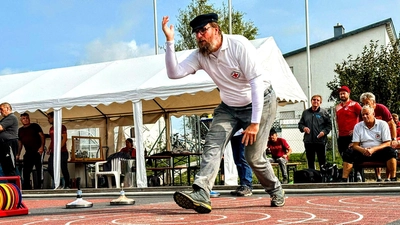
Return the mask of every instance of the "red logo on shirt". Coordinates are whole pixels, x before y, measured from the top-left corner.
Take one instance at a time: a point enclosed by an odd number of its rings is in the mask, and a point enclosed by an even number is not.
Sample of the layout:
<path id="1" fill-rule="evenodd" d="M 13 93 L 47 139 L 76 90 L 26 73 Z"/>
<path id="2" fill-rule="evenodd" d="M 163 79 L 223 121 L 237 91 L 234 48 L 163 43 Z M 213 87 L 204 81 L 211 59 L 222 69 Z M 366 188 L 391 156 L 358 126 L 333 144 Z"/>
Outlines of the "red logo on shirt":
<path id="1" fill-rule="evenodd" d="M 237 79 L 240 77 L 240 72 L 234 71 L 231 73 L 232 78 Z"/>

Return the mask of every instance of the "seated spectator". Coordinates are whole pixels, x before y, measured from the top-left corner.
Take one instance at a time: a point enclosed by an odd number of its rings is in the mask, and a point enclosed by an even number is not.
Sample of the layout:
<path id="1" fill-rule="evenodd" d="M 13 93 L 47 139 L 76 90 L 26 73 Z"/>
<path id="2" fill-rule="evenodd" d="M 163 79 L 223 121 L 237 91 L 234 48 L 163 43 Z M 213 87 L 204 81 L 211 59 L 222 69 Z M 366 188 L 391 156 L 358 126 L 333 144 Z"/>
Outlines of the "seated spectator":
<path id="1" fill-rule="evenodd" d="M 136 150 L 133 146 L 133 140 L 131 138 L 127 138 L 129 139 L 126 139 L 125 144 L 126 142 L 126 147 L 122 148 L 120 151 L 120 152 L 127 153 L 133 158 L 136 157 Z"/>
<path id="2" fill-rule="evenodd" d="M 269 136 L 269 140 L 267 144 L 267 154 L 271 154 L 273 158 L 269 158 L 269 160 L 272 164 L 274 162 L 279 164 L 280 169 L 282 173 L 283 178 L 282 183 L 287 185 L 288 181 L 288 176 L 287 169 L 286 165 L 289 159 L 289 155 L 290 155 L 292 151 L 286 140 L 277 136 L 277 132 L 272 128 L 270 131 Z"/>
<path id="3" fill-rule="evenodd" d="M 125 140 L 126 146 L 123 148 L 118 152 L 114 153 L 107 157 L 107 164 L 106 162 L 103 166 L 103 170 L 106 171 L 110 171 L 111 169 L 111 160 L 115 158 L 131 159 L 132 157 L 136 157 L 136 150 L 137 149 L 133 148 L 133 140 L 130 138 L 129 138 Z"/>
<path id="4" fill-rule="evenodd" d="M 386 162 L 387 172 L 390 177 L 390 181 L 397 181 L 396 172 L 397 166 L 395 149 L 391 148 L 391 136 L 389 126 L 387 122 L 375 118 L 374 112 L 374 108 L 368 105 L 364 105 L 362 109 L 362 121 L 356 124 L 354 128 L 352 141 L 353 145 L 351 149 L 349 148 L 343 155 L 343 167 L 342 182 L 346 182 L 350 173 L 354 163 L 360 163 L 369 161 Z"/>
<path id="5" fill-rule="evenodd" d="M 107 157 L 107 161 L 104 165 L 103 163 L 103 171 L 110 171 L 111 169 L 111 163 L 112 159 L 117 158 L 130 159 L 136 157 L 136 150 L 137 149 L 133 148 L 133 141 L 131 138 L 127 138 L 125 142 L 126 146 L 119 151 L 115 153 L 114 153 Z M 102 187 L 108 187 L 106 176 L 104 176 L 104 181 L 106 182 L 98 186 Z"/>

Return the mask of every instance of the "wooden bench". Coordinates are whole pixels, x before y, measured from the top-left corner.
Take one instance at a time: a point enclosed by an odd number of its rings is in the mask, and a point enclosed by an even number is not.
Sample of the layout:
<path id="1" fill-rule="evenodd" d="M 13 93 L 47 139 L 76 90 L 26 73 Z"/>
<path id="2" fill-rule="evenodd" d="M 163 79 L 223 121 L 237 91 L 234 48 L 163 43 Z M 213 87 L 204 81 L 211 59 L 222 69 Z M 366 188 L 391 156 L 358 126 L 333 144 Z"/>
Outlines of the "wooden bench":
<path id="1" fill-rule="evenodd" d="M 182 175 L 182 171 L 184 168 L 187 172 L 188 185 L 190 185 L 190 177 L 189 168 L 191 168 L 184 165 L 180 165 L 178 166 L 173 167 L 172 172 L 172 185 L 176 186 L 175 185 L 175 175 L 178 174 L 180 179 L 179 185 L 183 185 Z"/>
<path id="2" fill-rule="evenodd" d="M 288 176 L 288 182 L 290 182 L 290 171 L 294 172 L 293 173 L 293 177 L 294 175 L 294 174 L 297 170 L 297 166 L 300 165 L 301 165 L 301 163 L 295 162 L 289 162 L 286 164 Z M 277 176 L 279 180 L 280 176 L 281 170 L 280 172 L 279 164 L 277 163 L 271 163 L 271 166 L 274 167 L 278 167 L 277 170 Z"/>
<path id="3" fill-rule="evenodd" d="M 364 169 L 367 168 L 386 168 L 386 162 L 361 162 L 363 163 L 355 164 L 353 165 L 354 171 L 360 172 L 362 177 L 362 181 L 365 182 Z M 397 168 L 399 168 L 400 166 L 400 159 L 397 159 Z"/>
<path id="4" fill-rule="evenodd" d="M 169 170 L 171 170 L 174 168 L 170 167 L 146 167 L 146 170 L 151 171 L 153 172 L 154 176 L 158 176 L 158 178 L 161 174 L 161 178 L 163 182 L 162 186 L 163 185 L 166 185 L 165 178 L 165 172 Z"/>

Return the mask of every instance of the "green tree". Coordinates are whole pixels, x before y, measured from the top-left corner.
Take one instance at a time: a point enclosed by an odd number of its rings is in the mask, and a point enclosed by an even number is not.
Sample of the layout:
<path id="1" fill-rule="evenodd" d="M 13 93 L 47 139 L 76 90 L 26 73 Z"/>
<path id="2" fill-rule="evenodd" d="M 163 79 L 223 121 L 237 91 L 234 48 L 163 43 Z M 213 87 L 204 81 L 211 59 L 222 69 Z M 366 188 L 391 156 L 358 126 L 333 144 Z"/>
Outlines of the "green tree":
<path id="1" fill-rule="evenodd" d="M 219 15 L 218 22 L 221 28 L 224 33 L 229 33 L 229 9 L 224 2 L 222 5 L 222 9 L 215 8 L 214 4 L 209 4 L 207 0 L 192 0 L 185 10 L 179 10 L 178 23 L 175 27 L 176 31 L 178 32 L 180 37 L 175 45 L 175 49 L 178 51 L 189 49 L 193 49 L 197 48 L 196 42 L 192 35 L 192 30 L 189 24 L 191 20 L 197 16 L 197 15 L 214 12 Z M 255 38 L 258 34 L 258 28 L 254 26 L 254 23 L 250 21 L 248 22 L 244 21 L 244 13 L 239 12 L 233 9 L 232 10 L 232 34 L 240 34 L 246 37 L 251 40 Z"/>
<path id="2" fill-rule="evenodd" d="M 332 81 L 327 83 L 327 86 L 332 92 L 328 101 L 339 101 L 337 90 L 339 86 L 344 85 L 348 86 L 351 90 L 351 95 L 353 100 L 359 101 L 359 96 L 365 92 L 372 92 L 376 97 L 376 101 L 385 105 L 394 113 L 400 113 L 400 55 L 399 40 L 394 46 L 388 45 L 389 46 L 378 45 L 378 41 L 371 41 L 368 45 L 364 46 L 362 54 L 355 57 L 349 54 L 348 58 L 341 63 L 336 65 L 335 73 L 337 73 Z"/>

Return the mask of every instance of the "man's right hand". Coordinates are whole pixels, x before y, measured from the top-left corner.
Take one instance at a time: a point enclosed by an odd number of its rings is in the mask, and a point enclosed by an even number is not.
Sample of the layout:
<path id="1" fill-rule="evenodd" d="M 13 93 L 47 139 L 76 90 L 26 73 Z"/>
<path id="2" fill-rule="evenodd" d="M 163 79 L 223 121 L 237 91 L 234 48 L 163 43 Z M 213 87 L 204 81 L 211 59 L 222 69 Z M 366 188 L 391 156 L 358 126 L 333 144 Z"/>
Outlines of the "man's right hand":
<path id="1" fill-rule="evenodd" d="M 168 27 L 167 23 L 169 22 L 169 18 L 168 16 L 164 16 L 162 20 L 162 29 L 166 37 L 166 40 L 169 41 L 173 41 L 174 39 L 174 29 L 173 25 L 171 25 Z"/>
<path id="2" fill-rule="evenodd" d="M 310 129 L 308 127 L 304 127 L 303 130 L 306 134 L 310 134 Z"/>

